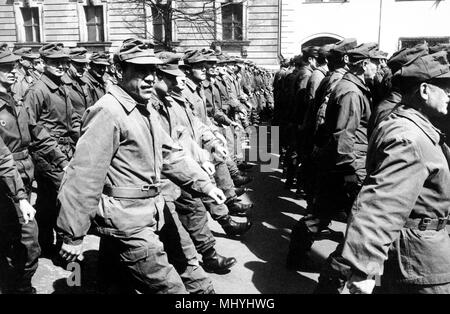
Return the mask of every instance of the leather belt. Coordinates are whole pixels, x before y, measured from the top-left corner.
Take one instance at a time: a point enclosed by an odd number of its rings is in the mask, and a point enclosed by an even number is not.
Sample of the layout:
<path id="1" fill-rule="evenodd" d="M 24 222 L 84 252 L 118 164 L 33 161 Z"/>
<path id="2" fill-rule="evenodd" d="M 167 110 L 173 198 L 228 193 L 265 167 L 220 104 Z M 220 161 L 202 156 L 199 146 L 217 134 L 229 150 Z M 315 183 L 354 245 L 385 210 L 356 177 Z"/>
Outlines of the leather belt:
<path id="1" fill-rule="evenodd" d="M 414 219 L 409 218 L 406 223 L 404 227 L 406 228 L 413 229 L 417 229 L 421 231 L 432 230 L 439 231 L 445 228 L 449 219 L 449 217 L 444 218 L 434 219 L 430 218 Z"/>
<path id="2" fill-rule="evenodd" d="M 144 185 L 139 187 L 118 187 L 104 186 L 103 190 L 103 194 L 112 197 L 118 198 L 139 199 L 144 199 L 157 197 L 161 192 L 160 185 Z"/>
<path id="3" fill-rule="evenodd" d="M 28 158 L 29 154 L 28 150 L 24 150 L 24 151 L 13 153 L 12 152 L 13 158 L 15 161 L 19 161 L 24 160 Z"/>

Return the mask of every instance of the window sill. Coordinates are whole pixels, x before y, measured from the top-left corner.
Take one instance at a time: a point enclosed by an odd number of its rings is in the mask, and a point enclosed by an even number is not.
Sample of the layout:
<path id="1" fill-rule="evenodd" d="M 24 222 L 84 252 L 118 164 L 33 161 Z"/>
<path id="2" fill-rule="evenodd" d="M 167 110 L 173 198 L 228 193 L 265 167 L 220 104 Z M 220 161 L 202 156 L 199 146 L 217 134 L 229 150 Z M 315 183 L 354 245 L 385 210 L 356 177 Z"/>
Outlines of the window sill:
<path id="1" fill-rule="evenodd" d="M 103 50 L 101 49 L 106 50 L 106 48 L 108 48 L 112 46 L 112 42 L 79 42 L 75 45 L 77 45 L 77 47 L 83 47 L 87 49 L 91 48 L 91 50 L 98 51 Z"/>
<path id="2" fill-rule="evenodd" d="M 214 43 L 219 46 L 224 47 L 241 47 L 248 46 L 250 45 L 250 41 L 238 40 L 224 40 L 220 41 L 215 41 Z"/>

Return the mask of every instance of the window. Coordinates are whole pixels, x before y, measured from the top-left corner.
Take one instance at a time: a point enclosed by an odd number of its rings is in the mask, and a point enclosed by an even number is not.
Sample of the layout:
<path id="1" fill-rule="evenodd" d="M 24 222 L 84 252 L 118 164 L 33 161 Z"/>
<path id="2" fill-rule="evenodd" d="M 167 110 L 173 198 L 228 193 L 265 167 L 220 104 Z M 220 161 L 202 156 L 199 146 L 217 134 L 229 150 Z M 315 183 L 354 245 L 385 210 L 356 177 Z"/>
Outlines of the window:
<path id="1" fill-rule="evenodd" d="M 153 40 L 158 43 L 163 43 L 165 40 L 165 25 L 164 12 L 166 12 L 168 8 L 165 5 L 159 4 L 158 7 L 152 7 L 151 9 L 153 29 Z"/>
<path id="2" fill-rule="evenodd" d="M 39 9 L 36 7 L 24 7 L 20 8 L 22 15 L 25 34 L 25 38 L 24 38 L 26 42 L 40 42 L 40 37 L 39 14 Z"/>
<path id="3" fill-rule="evenodd" d="M 84 7 L 86 17 L 87 35 L 88 42 L 104 42 L 104 27 L 103 10 L 103 6 L 88 5 Z"/>
<path id="4" fill-rule="evenodd" d="M 450 37 L 404 37 L 399 39 L 399 41 L 400 49 L 405 48 L 409 48 L 413 47 L 418 44 L 421 44 L 426 42 L 429 46 L 433 46 L 440 43 L 450 43 Z"/>
<path id="5" fill-rule="evenodd" d="M 222 16 L 223 36 L 223 40 L 236 40 L 238 41 L 243 40 L 243 3 L 227 3 L 222 5 Z"/>

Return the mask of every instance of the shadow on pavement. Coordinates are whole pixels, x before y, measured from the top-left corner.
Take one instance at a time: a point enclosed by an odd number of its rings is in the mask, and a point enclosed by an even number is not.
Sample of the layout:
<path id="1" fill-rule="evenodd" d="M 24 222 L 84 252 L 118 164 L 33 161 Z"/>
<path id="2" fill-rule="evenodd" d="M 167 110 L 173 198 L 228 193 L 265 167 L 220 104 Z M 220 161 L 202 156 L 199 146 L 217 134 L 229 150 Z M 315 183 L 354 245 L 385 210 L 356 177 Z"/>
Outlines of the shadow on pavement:
<path id="1" fill-rule="evenodd" d="M 84 253 L 84 259 L 82 263 L 80 263 L 80 271 L 79 275 L 81 277 L 76 278 L 77 274 L 73 272 L 70 278 L 63 278 L 56 280 L 53 284 L 54 291 L 53 294 L 99 294 L 98 285 L 98 251 L 94 250 L 90 250 L 85 252 Z M 80 286 L 75 285 L 73 286 L 69 286 L 69 282 L 76 283 L 78 279 L 82 282 Z"/>
<path id="2" fill-rule="evenodd" d="M 288 214 L 305 215 L 305 208 L 299 205 L 298 201 L 294 199 L 294 193 L 285 189 L 281 173 L 275 171 L 270 173 L 255 173 L 255 181 L 249 187 L 256 191 L 253 201 L 251 192 L 249 197 L 255 204 L 255 209 L 252 216 L 253 226 L 251 231 L 242 238 L 241 242 L 247 246 L 251 252 L 257 256 L 261 261 L 248 262 L 244 265 L 253 272 L 252 280 L 256 288 L 263 294 L 299 294 L 312 293 L 316 285 L 316 281 L 305 276 L 296 271 L 291 271 L 286 268 L 286 257 L 288 252 L 290 233 L 297 220 Z M 314 261 L 320 266 L 323 262 L 323 258 L 314 255 Z"/>

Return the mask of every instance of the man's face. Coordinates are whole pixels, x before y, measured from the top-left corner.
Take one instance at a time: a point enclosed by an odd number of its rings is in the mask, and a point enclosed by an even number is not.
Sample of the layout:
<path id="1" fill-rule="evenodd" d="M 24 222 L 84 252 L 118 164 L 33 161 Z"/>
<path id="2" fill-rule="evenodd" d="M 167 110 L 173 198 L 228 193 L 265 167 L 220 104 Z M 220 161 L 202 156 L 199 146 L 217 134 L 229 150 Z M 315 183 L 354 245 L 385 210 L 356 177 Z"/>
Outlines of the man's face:
<path id="1" fill-rule="evenodd" d="M 176 86 L 174 87 L 174 91 L 176 92 L 180 92 L 184 90 L 186 86 L 186 77 L 184 76 L 179 76 L 177 77 L 176 78 Z"/>
<path id="2" fill-rule="evenodd" d="M 378 69 L 377 64 L 376 64 L 370 60 L 365 60 L 363 66 L 364 72 L 364 76 L 365 80 L 371 82 L 375 77 Z"/>
<path id="3" fill-rule="evenodd" d="M 73 62 L 71 62 L 72 71 L 76 74 L 77 77 L 81 78 L 84 74 L 87 68 L 87 63 Z"/>
<path id="4" fill-rule="evenodd" d="M 156 65 L 137 65 L 128 63 L 126 68 L 122 72 L 122 77 L 121 86 L 135 99 L 140 102 L 145 103 L 151 98 L 152 93 L 152 89 L 155 84 L 156 76 Z"/>
<path id="5" fill-rule="evenodd" d="M 420 90 L 421 88 L 421 95 L 424 101 L 425 110 L 429 116 L 433 117 L 446 115 L 448 112 L 448 104 L 450 100 L 449 96 L 450 92 L 450 81 L 446 82 L 442 82 L 437 85 L 433 84 L 422 84 Z"/>
<path id="6" fill-rule="evenodd" d="M 197 63 L 193 65 L 192 66 L 192 74 L 195 79 L 199 81 L 202 81 L 206 79 L 206 64 L 202 62 L 201 63 Z"/>
<path id="7" fill-rule="evenodd" d="M 218 68 L 217 66 L 218 72 L 220 75 L 225 75 L 227 72 L 225 67 L 223 66 L 219 66 Z"/>
<path id="8" fill-rule="evenodd" d="M 62 77 L 68 67 L 68 60 L 64 58 L 54 58 L 56 59 L 48 58 L 45 64 L 45 71 L 56 77 Z"/>
<path id="9" fill-rule="evenodd" d="M 27 59 L 23 59 L 19 61 L 22 66 L 26 69 L 30 69 L 34 66 L 33 65 L 31 61 Z"/>
<path id="10" fill-rule="evenodd" d="M 4 87 L 5 88 L 9 89 L 10 86 L 15 83 L 16 79 L 17 63 L 8 63 L 4 64 L 0 64 L 0 85 Z"/>
<path id="11" fill-rule="evenodd" d="M 98 77 L 99 78 L 103 77 L 106 71 L 106 65 L 91 63 L 90 66 L 90 70 L 94 76 Z"/>
<path id="12" fill-rule="evenodd" d="M 40 73 L 43 73 L 44 71 L 44 63 L 42 59 L 40 58 L 33 60 L 33 65 L 34 69 Z"/>
<path id="13" fill-rule="evenodd" d="M 214 63 L 208 62 L 204 65 L 206 65 L 207 74 L 209 77 L 213 77 L 217 75 L 216 69 L 216 65 Z"/>

